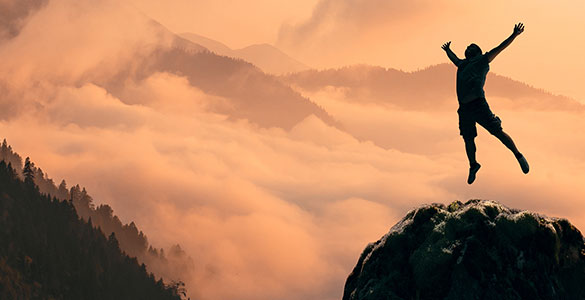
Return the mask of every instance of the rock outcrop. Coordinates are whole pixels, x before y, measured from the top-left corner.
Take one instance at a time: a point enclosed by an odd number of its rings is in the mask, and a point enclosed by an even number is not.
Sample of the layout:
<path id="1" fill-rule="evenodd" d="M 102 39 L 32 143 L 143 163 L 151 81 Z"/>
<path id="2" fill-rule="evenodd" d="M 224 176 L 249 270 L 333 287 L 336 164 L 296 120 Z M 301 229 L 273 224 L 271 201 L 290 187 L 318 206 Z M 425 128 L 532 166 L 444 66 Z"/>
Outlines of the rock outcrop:
<path id="1" fill-rule="evenodd" d="M 377 242 L 369 244 L 361 255 L 356 266 L 346 281 L 343 300 L 424 299 L 585 299 L 585 246 L 582 234 L 565 219 L 550 218 L 532 212 L 510 209 L 494 201 L 484 200 L 471 200 L 465 203 L 457 201 L 447 206 L 440 204 L 427 205 L 411 211 L 384 236 Z"/>

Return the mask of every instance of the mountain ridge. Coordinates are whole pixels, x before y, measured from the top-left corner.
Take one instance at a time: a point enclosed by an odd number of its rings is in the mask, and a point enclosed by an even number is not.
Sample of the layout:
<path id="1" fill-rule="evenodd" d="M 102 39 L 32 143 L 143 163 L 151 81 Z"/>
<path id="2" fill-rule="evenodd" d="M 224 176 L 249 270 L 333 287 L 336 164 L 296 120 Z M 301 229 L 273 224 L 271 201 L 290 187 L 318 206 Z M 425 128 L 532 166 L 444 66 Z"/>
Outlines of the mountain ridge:
<path id="1" fill-rule="evenodd" d="M 153 75 L 160 73 L 167 73 L 186 78 L 191 86 L 213 97 L 226 99 L 225 104 L 216 103 L 210 108 L 211 112 L 227 115 L 230 120 L 245 119 L 261 127 L 279 127 L 287 130 L 311 115 L 315 115 L 329 125 L 339 127 L 340 125 L 321 107 L 282 82 L 275 76 L 264 72 L 253 64 L 242 59 L 215 54 L 204 47 L 175 34 L 158 22 L 151 20 L 151 24 L 165 42 L 139 55 L 119 66 L 118 72 L 107 77 L 84 79 L 89 83 L 99 86 L 126 104 L 137 104 L 137 100 L 130 97 L 126 91 L 128 84 L 139 84 Z M 286 116 L 280 113 L 286 111 Z"/>
<path id="2" fill-rule="evenodd" d="M 400 108 L 416 110 L 441 109 L 452 109 L 452 104 L 456 103 L 455 86 L 455 66 L 444 63 L 430 66 L 413 72 L 407 72 L 395 69 L 369 65 L 357 65 L 319 70 L 309 70 L 278 77 L 285 82 L 305 90 L 314 92 L 329 86 L 345 88 L 347 99 L 358 98 L 362 101 L 394 105 Z M 522 82 L 494 73 L 490 73 L 486 82 L 486 94 L 488 99 L 492 97 L 505 98 L 512 100 L 504 106 L 517 109 L 528 108 L 540 110 L 585 110 L 585 106 L 576 100 L 565 96 L 555 95 L 542 89 L 536 88 Z"/>

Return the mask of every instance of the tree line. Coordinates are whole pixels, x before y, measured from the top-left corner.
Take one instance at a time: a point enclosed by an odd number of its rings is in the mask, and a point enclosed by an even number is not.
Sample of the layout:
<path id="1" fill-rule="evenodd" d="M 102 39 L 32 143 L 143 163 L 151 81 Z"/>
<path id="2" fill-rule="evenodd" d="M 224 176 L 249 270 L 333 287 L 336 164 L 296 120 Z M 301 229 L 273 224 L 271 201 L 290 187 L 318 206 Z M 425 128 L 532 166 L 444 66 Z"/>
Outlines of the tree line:
<path id="1" fill-rule="evenodd" d="M 5 138 L 0 147 L 0 160 L 13 169 L 16 177 L 31 186 L 35 186 L 39 193 L 57 201 L 70 203 L 79 218 L 102 232 L 104 236 L 115 236 L 119 248 L 127 255 L 137 258 L 138 262 L 146 264 L 148 270 L 178 288 L 184 295 L 185 289 L 181 279 L 188 276 L 194 267 L 193 261 L 181 248 L 178 244 L 171 247 L 166 253 L 162 248 L 158 249 L 151 246 L 145 234 L 139 230 L 135 223 L 124 224 L 114 213 L 112 208 L 106 204 L 94 205 L 93 199 L 84 187 L 80 187 L 78 184 L 68 188 L 66 181 L 62 180 L 58 186 L 54 182 L 42 169 L 36 166 L 28 157 L 23 161 L 22 157 L 12 149 Z"/>
<path id="2" fill-rule="evenodd" d="M 64 201 L 40 192 L 27 165 L 24 166 L 24 179 L 20 179 L 10 162 L 2 160 L 0 164 L 0 299 L 181 299 L 182 288 L 180 284 L 165 285 L 162 279 L 156 280 L 153 274 L 146 271 L 146 266 L 122 252 L 114 232 L 107 237 L 101 229 L 95 227 L 91 220 L 86 221 L 78 217 L 72 201 Z"/>

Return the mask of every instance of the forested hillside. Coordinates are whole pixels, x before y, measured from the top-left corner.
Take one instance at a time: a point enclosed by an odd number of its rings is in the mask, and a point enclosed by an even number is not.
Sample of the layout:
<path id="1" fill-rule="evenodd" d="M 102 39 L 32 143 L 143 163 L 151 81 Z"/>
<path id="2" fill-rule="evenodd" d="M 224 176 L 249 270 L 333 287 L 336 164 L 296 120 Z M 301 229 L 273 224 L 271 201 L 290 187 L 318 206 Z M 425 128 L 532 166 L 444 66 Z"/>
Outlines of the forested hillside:
<path id="1" fill-rule="evenodd" d="M 121 251 L 116 237 L 113 233 L 107 238 L 99 228 L 95 228 L 91 221 L 87 222 L 79 218 L 71 201 L 63 201 L 41 193 L 33 178 L 34 174 L 30 170 L 30 163 L 24 167 L 24 180 L 20 179 L 11 165 L 3 160 L 0 163 L 0 299 L 180 299 L 181 284 L 165 285 L 161 279 L 157 281 L 153 275 L 148 273 L 144 264 L 139 265 L 135 258 L 131 258 Z"/>
<path id="2" fill-rule="evenodd" d="M 167 282 L 181 282 L 194 267 L 192 259 L 184 252 L 178 244 L 174 245 L 165 252 L 162 248 L 155 248 L 149 244 L 147 236 L 132 222 L 125 224 L 115 215 L 113 210 L 108 204 L 101 204 L 96 207 L 92 198 L 85 189 L 77 184 L 68 189 L 66 181 L 62 180 L 58 186 L 54 182 L 44 171 L 27 158 L 23 161 L 22 157 L 12 149 L 5 139 L 0 147 L 0 161 L 4 161 L 13 168 L 17 177 L 24 179 L 23 173 L 29 173 L 39 192 L 61 201 L 71 203 L 80 219 L 91 223 L 93 227 L 97 228 L 106 236 L 115 235 L 118 242 L 120 250 L 131 257 L 137 258 L 139 262 L 146 264 L 149 272 L 153 272 L 157 278 L 161 277 Z"/>

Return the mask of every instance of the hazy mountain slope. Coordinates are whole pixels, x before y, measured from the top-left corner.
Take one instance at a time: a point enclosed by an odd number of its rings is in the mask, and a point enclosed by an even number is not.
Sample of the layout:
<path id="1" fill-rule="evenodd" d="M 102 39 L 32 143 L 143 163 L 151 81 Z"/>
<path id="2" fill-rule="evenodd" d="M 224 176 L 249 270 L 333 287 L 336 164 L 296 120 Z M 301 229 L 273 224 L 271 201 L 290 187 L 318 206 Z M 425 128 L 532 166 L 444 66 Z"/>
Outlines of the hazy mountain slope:
<path id="1" fill-rule="evenodd" d="M 30 177 L 26 176 L 24 181 L 20 180 L 13 169 L 0 160 L 0 210 L 2 214 L 0 221 L 0 298 L 5 299 L 180 299 L 176 286 L 168 287 L 146 272 L 144 265 L 140 266 L 135 259 L 128 257 L 120 251 L 115 235 L 106 238 L 101 230 L 94 228 L 92 224 L 79 219 L 71 202 L 61 201 L 41 194 Z"/>
<path id="2" fill-rule="evenodd" d="M 186 76 L 191 84 L 210 94 L 221 96 L 231 100 L 234 109 L 227 111 L 231 116 L 238 118 L 246 118 L 262 126 L 278 126 L 286 129 L 290 128 L 308 116 L 313 114 L 332 125 L 334 120 L 322 109 L 308 99 L 303 97 L 287 85 L 282 84 L 277 78 L 262 72 L 248 63 L 226 57 L 218 56 L 209 52 L 189 53 L 180 49 L 174 49 L 162 52 L 153 55 L 151 60 L 156 63 L 151 66 L 151 72 L 160 71 L 169 72 Z"/>
<path id="3" fill-rule="evenodd" d="M 427 205 L 411 211 L 380 240 L 367 246 L 347 280 L 343 300 L 412 299 L 566 299 L 584 299 L 585 289 L 582 283 L 585 279 L 585 245 L 581 233 L 566 220 L 547 217 L 526 211 L 512 210 L 494 201 L 471 200 L 464 204 L 457 201 L 446 207 L 440 204 Z"/>
<path id="4" fill-rule="evenodd" d="M 134 101 L 126 99 L 124 91 L 129 80 L 139 82 L 154 74 L 161 72 L 166 72 L 186 77 L 191 85 L 210 95 L 222 97 L 228 101 L 228 105 L 214 107 L 216 111 L 227 115 L 234 119 L 243 118 L 264 127 L 278 127 L 289 129 L 308 116 L 314 115 L 331 125 L 337 124 L 326 111 L 301 95 L 272 75 L 266 74 L 251 64 L 242 60 L 219 55 L 199 49 L 196 45 L 180 38 L 170 47 L 161 47 L 152 52 L 148 56 L 129 63 L 125 69 L 114 76 L 101 81 L 96 81 L 97 84 L 104 87 L 111 93 L 122 100 Z"/>
<path id="5" fill-rule="evenodd" d="M 309 70 L 281 77 L 284 82 L 300 87 L 301 89 L 314 92 L 329 87 L 342 88 L 348 100 L 355 100 L 393 105 L 406 109 L 424 110 L 451 109 L 456 105 L 455 82 L 456 71 L 455 67 L 448 64 L 441 64 L 411 73 L 397 70 L 365 65 L 360 65 L 319 71 L 315 70 Z M 554 95 L 500 75 L 489 73 L 486 85 L 486 94 L 488 98 L 493 97 L 507 98 L 512 101 L 504 105 L 513 108 L 525 108 L 549 110 L 581 110 L 585 107 L 576 101 L 567 97 Z"/>
<path id="6" fill-rule="evenodd" d="M 192 33 L 184 33 L 179 35 L 195 43 L 199 44 L 213 52 L 220 55 L 243 59 L 257 66 L 265 72 L 273 74 L 283 74 L 302 71 L 311 68 L 306 65 L 291 57 L 272 45 L 268 44 L 258 44 L 252 45 L 239 49 L 232 49 L 225 45 L 217 41 Z"/>

